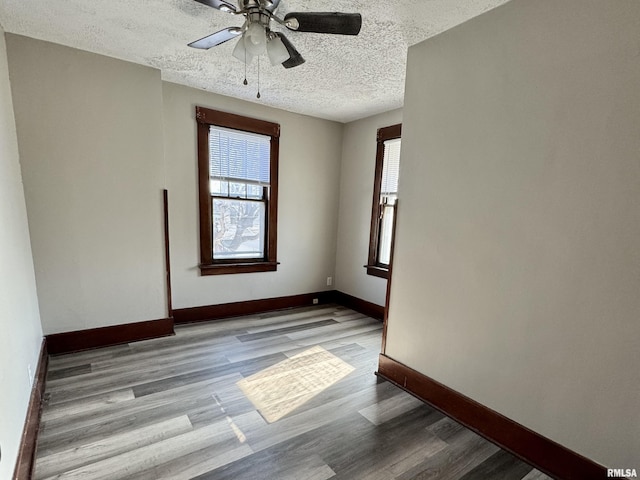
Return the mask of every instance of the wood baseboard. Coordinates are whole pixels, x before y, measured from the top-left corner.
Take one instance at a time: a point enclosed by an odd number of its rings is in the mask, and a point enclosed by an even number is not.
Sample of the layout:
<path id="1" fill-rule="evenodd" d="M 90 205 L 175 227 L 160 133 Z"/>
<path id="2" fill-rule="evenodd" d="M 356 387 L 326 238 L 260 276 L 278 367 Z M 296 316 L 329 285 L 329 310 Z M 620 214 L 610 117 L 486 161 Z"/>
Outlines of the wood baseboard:
<path id="1" fill-rule="evenodd" d="M 38 363 L 30 396 L 28 408 L 13 476 L 13 480 L 27 480 L 31 479 L 35 462 L 35 454 L 40 423 L 42 404 L 44 396 L 48 363 L 48 351 L 46 338 L 42 341 Z"/>
<path id="2" fill-rule="evenodd" d="M 313 305 L 313 300 L 318 298 L 318 304 L 322 304 L 333 303 L 335 298 L 335 291 L 325 291 L 312 293 L 247 301 L 178 309 L 173 310 L 174 319 L 177 324 L 221 319 L 239 316 L 257 314 L 290 308 Z"/>
<path id="3" fill-rule="evenodd" d="M 173 317 L 164 319 L 141 322 L 46 335 L 49 354 L 67 353 L 172 335 L 174 334 L 174 324 L 213 320 L 245 315 L 259 314 L 277 310 L 313 305 L 313 300 L 317 299 L 319 304 L 337 303 L 377 319 L 383 319 L 384 308 L 372 303 L 335 290 L 304 294 L 223 304 L 177 309 L 173 309 Z"/>
<path id="4" fill-rule="evenodd" d="M 564 480 L 592 480 L 606 478 L 606 468 L 578 454 L 471 399 L 385 355 L 380 354 L 377 375 L 389 381 L 506 450 L 512 453 L 552 477 Z"/>
<path id="5" fill-rule="evenodd" d="M 48 350 L 50 354 L 68 353 L 96 348 L 173 335 L 174 331 L 174 321 L 172 317 L 163 319 L 147 321 L 76 331 L 46 335 Z"/>
<path id="6" fill-rule="evenodd" d="M 291 308 L 313 305 L 313 300 L 318 298 L 318 304 L 336 303 L 382 321 L 384 314 L 384 307 L 375 304 L 336 290 L 327 291 L 296 295 L 221 304 L 177 309 L 173 309 L 173 317 L 176 324 L 215 320 L 246 315 L 252 315 Z"/>
<path id="7" fill-rule="evenodd" d="M 339 304 L 363 314 L 379 320 L 382 320 L 384 316 L 384 307 L 339 291 L 335 291 L 334 301 Z"/>

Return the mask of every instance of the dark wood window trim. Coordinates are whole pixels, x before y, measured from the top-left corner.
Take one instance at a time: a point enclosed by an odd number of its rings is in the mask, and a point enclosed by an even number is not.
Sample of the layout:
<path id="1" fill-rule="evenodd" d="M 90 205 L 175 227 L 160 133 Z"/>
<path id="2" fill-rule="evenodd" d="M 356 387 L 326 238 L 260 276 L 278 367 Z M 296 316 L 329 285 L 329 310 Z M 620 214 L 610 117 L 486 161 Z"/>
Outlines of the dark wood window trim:
<path id="1" fill-rule="evenodd" d="M 201 275 L 211 275 L 277 271 L 277 227 L 278 165 L 280 125 L 275 123 L 197 106 L 196 110 L 197 134 L 200 229 L 200 269 Z M 269 195 L 267 201 L 267 229 L 265 243 L 265 259 L 233 260 L 214 260 L 212 249 L 213 242 L 211 198 L 209 183 L 209 129 L 211 125 L 270 136 L 270 182 Z"/>
<path id="2" fill-rule="evenodd" d="M 389 266 L 378 262 L 380 215 L 380 192 L 382 180 L 384 153 L 384 141 L 401 138 L 401 132 L 402 124 L 397 124 L 388 127 L 380 128 L 377 133 L 377 144 L 375 174 L 372 206 L 368 263 L 364 266 L 367 270 L 367 274 L 383 278 L 388 279 L 389 275 Z"/>

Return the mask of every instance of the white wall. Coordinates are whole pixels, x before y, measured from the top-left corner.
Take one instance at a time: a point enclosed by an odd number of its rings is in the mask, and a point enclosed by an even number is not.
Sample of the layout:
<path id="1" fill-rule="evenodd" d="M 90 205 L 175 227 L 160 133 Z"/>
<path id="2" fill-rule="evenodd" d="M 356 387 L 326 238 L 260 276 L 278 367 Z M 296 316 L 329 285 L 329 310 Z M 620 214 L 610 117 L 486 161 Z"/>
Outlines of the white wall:
<path id="1" fill-rule="evenodd" d="M 0 384 L 2 392 L 0 396 L 0 447 L 2 451 L 0 462 L 0 478 L 11 478 L 16 460 L 34 375 L 38 360 L 42 337 L 33 265 L 20 167 L 13 107 L 10 88 L 4 31 L 0 27 L 0 333 Z"/>
<path id="2" fill-rule="evenodd" d="M 640 273 L 640 2 L 633 0 L 602 1 L 598 0 L 516 0 L 410 49 L 404 113 L 399 215 L 386 354 L 579 453 L 610 467 L 640 467 Z"/>
<path id="3" fill-rule="evenodd" d="M 173 306 L 180 308 L 292 295 L 334 289 L 326 285 L 326 277 L 334 276 L 342 130 L 342 124 L 286 112 L 166 82 L 163 86 L 164 101 L 165 155 L 168 172 Z M 278 233 L 278 260 L 280 264 L 276 272 L 209 276 L 199 276 L 199 238 L 195 105 L 202 106 L 279 123 L 281 128 L 279 164 Z"/>
<path id="4" fill-rule="evenodd" d="M 398 109 L 349 123 L 344 126 L 340 187 L 339 225 L 338 230 L 336 272 L 336 289 L 364 300 L 383 306 L 386 298 L 386 279 L 368 275 L 364 267 L 367 263 L 370 235 L 370 228 L 376 157 L 377 140 L 377 129 L 402 123 L 402 110 Z"/>
<path id="5" fill-rule="evenodd" d="M 157 70 L 16 35 L 8 35 L 8 52 L 17 124 L 43 326 L 46 334 L 161 318 L 166 316 L 165 308 L 161 192 L 166 183 L 170 192 L 172 275 L 174 308 L 180 308 L 290 295 L 332 289 L 325 280 L 335 276 L 336 240 L 342 134 L 342 124 L 289 113 L 169 83 L 163 83 Z M 201 277 L 198 270 L 199 254 L 195 104 L 276 122 L 281 124 L 278 237 L 278 272 Z"/>
<path id="6" fill-rule="evenodd" d="M 20 36 L 7 35 L 7 46 L 34 261 L 43 328 L 46 334 L 163 318 L 167 316 L 165 303 L 162 213 L 162 190 L 164 183 L 162 124 L 162 86 L 158 70 Z"/>

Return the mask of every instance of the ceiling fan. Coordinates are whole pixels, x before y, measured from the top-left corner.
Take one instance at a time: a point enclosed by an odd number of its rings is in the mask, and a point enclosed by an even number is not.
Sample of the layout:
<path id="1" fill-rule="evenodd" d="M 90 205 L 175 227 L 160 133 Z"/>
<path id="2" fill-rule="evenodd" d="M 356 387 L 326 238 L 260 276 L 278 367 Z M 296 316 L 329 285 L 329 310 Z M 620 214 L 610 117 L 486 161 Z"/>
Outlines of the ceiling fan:
<path id="1" fill-rule="evenodd" d="M 306 61 L 282 32 L 271 31 L 270 24 L 272 20 L 292 31 L 348 35 L 357 35 L 361 30 L 362 20 L 360 13 L 316 12 L 289 12 L 282 19 L 275 14 L 281 0 L 238 0 L 238 8 L 229 0 L 194 0 L 200 3 L 224 12 L 245 16 L 245 21 L 243 27 L 229 27 L 190 43 L 191 48 L 208 49 L 240 36 L 232 55 L 247 64 L 254 58 L 266 52 L 272 65 L 282 64 L 286 69 L 302 65 Z"/>

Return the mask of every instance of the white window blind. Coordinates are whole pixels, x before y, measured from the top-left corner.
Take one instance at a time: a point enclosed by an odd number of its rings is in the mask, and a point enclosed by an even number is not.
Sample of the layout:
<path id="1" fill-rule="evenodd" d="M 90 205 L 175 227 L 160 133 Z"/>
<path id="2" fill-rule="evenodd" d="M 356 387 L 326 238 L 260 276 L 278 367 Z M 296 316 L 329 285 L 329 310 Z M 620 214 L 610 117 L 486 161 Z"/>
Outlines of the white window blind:
<path id="1" fill-rule="evenodd" d="M 219 179 L 227 181 L 240 181 L 244 183 L 253 183 L 267 186 L 270 182 L 270 136 L 243 132 L 216 126 L 210 126 L 209 139 L 210 174 L 212 179 Z"/>
<path id="2" fill-rule="evenodd" d="M 398 139 L 385 140 L 384 145 L 383 170 L 381 184 L 381 195 L 396 194 L 398 189 L 399 167 L 400 155 L 401 139 Z"/>

